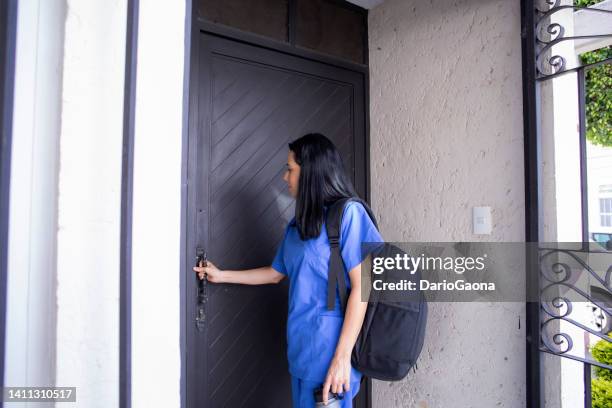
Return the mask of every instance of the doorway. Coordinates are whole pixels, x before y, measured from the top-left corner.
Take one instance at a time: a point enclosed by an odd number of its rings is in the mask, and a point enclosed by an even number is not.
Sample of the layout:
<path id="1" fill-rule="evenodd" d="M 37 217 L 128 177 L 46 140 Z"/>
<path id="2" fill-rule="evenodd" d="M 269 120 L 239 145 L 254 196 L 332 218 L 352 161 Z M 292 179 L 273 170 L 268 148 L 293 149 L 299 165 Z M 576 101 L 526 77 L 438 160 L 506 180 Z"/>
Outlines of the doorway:
<path id="1" fill-rule="evenodd" d="M 283 178 L 289 142 L 306 133 L 319 132 L 329 137 L 338 146 L 348 173 L 361 197 L 367 197 L 366 74 L 346 68 L 259 44 L 198 29 L 193 38 L 191 58 L 189 155 L 187 165 L 188 180 L 187 227 L 187 260 L 186 271 L 190 272 L 197 256 L 204 254 L 220 268 L 233 270 L 248 269 L 270 264 L 288 221 L 294 213 L 294 201 L 289 197 Z M 187 407 L 291 407 L 291 389 L 286 357 L 287 279 L 276 285 L 260 285 L 206 284 L 189 275 L 185 295 L 186 371 L 185 388 Z M 368 387 L 365 381 L 355 402 L 357 407 L 366 407 Z"/>

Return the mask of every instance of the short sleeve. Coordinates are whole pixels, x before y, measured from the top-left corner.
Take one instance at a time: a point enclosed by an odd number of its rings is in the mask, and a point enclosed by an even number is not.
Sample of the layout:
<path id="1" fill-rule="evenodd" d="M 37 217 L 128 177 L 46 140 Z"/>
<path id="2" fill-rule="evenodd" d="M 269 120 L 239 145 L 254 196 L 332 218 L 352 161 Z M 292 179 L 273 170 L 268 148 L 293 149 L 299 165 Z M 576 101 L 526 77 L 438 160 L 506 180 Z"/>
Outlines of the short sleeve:
<path id="1" fill-rule="evenodd" d="M 340 243 L 340 247 L 341 253 L 347 272 L 362 262 L 368 254 L 362 252 L 362 243 L 367 242 L 384 242 L 382 237 L 371 220 L 367 211 L 361 203 L 355 202 L 351 202 L 345 207 L 342 219 Z"/>
<path id="2" fill-rule="evenodd" d="M 285 233 L 283 238 L 278 248 L 275 256 L 273 260 L 271 265 L 274 270 L 285 275 L 288 275 L 284 261 L 285 244 L 287 239 L 289 224 L 285 229 Z"/>

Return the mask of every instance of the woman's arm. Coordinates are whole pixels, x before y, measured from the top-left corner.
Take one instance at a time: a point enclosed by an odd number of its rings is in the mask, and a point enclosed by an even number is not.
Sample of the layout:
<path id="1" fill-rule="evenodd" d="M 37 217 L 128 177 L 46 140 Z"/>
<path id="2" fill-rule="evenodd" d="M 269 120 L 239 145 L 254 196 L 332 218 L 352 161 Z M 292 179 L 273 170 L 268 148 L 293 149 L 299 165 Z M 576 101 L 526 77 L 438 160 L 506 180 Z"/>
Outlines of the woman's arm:
<path id="1" fill-rule="evenodd" d="M 278 283 L 286 276 L 274 270 L 271 266 L 262 267 L 248 270 L 240 270 L 236 271 L 230 270 L 221 271 L 222 275 L 222 282 L 255 285 L 275 283 Z"/>
<path id="2" fill-rule="evenodd" d="M 361 266 L 366 262 L 362 262 L 349 271 L 349 275 L 351 283 L 351 290 L 348 298 L 344 320 L 334 356 L 330 365 L 323 388 L 323 400 L 326 404 L 329 390 L 336 393 L 350 391 L 351 354 L 364 320 L 368 304 L 368 302 L 361 302 Z"/>
<path id="3" fill-rule="evenodd" d="M 208 265 L 205 267 L 194 267 L 193 270 L 199 274 L 200 279 L 203 279 L 205 273 L 209 282 L 218 283 L 232 283 L 254 285 L 278 283 L 286 276 L 269 266 L 245 270 L 219 270 L 212 262 L 208 261 Z"/>

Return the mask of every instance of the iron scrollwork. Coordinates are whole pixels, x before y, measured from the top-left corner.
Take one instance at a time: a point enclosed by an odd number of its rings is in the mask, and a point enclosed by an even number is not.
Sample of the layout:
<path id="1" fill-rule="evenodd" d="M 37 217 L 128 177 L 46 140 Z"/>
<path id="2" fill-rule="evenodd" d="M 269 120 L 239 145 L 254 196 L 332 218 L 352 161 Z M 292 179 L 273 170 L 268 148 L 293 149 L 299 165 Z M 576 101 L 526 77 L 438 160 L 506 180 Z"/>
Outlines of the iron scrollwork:
<path id="1" fill-rule="evenodd" d="M 566 28 L 560 23 L 551 21 L 551 17 L 563 10 L 583 10 L 589 13 L 596 13 L 609 15 L 611 24 L 606 27 L 612 27 L 612 10 L 603 9 L 592 7 L 582 7 L 571 5 L 561 5 L 561 0 L 545 0 L 543 3 L 547 6 L 541 7 L 536 4 L 536 25 L 535 29 L 536 45 L 536 67 L 538 80 L 548 79 L 559 75 L 563 73 L 572 72 L 592 64 L 567 67 L 567 58 L 562 55 L 556 54 L 552 52 L 552 48 L 556 45 L 568 41 L 604 38 L 612 38 L 612 32 L 601 33 L 590 35 L 566 36 Z M 610 59 L 597 62 L 599 63 L 607 61 Z"/>
<path id="2" fill-rule="evenodd" d="M 588 333 L 612 343 L 612 338 L 605 332 L 599 331 L 579 318 L 574 316 L 577 304 L 583 305 L 592 305 L 600 310 L 605 314 L 607 319 L 612 319 L 612 309 L 611 304 L 606 304 L 599 299 L 595 299 L 592 295 L 592 288 L 596 287 L 598 291 L 612 299 L 612 287 L 611 283 L 612 265 L 609 265 L 603 277 L 599 271 L 583 259 L 596 252 L 586 250 L 574 250 L 559 248 L 540 248 L 539 255 L 539 262 L 541 281 L 540 293 L 541 319 L 540 350 L 552 354 L 569 358 L 577 361 L 612 370 L 612 365 L 605 364 L 583 355 L 581 350 L 576 350 L 572 332 Z M 606 256 L 604 262 L 609 262 L 610 257 Z M 612 254 L 602 250 L 603 255 Z"/>

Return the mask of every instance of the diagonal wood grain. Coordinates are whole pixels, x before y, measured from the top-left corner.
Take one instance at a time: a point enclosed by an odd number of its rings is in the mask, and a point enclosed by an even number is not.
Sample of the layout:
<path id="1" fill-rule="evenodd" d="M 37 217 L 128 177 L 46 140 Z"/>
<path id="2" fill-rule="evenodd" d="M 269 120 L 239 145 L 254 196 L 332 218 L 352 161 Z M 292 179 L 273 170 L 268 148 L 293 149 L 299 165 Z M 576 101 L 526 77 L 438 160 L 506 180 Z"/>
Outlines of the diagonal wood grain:
<path id="1" fill-rule="evenodd" d="M 205 201 L 206 205 L 196 204 L 196 208 L 205 207 L 206 215 L 196 222 L 202 233 L 210 259 L 223 269 L 245 269 L 269 264 L 281 241 L 286 223 L 293 215 L 295 203 L 288 195 L 283 176 L 287 159 L 288 143 L 307 132 L 321 132 L 330 137 L 339 148 L 348 170 L 354 168 L 355 147 L 353 122 L 355 80 L 327 76 L 331 69 L 322 63 L 315 68 L 300 64 L 291 69 L 281 64 L 263 63 L 260 56 L 275 52 L 241 44 L 236 46 L 238 57 L 232 57 L 234 49 L 223 48 L 228 40 L 205 35 L 211 42 L 202 46 L 200 60 L 207 68 L 200 71 L 203 75 L 199 101 L 211 101 L 201 104 L 198 127 L 206 160 L 200 163 L 201 174 L 195 174 L 200 191 L 195 195 Z M 286 350 L 287 280 L 279 285 L 242 285 L 220 284 L 209 285 L 206 307 L 206 330 L 197 334 L 198 350 L 188 350 L 188 355 L 197 361 L 188 374 L 201 379 L 202 392 L 196 399 L 208 408 L 227 407 L 286 407 L 290 405 L 290 378 L 287 371 Z M 292 58 L 277 53 L 275 58 Z M 340 72 L 338 68 L 332 68 L 335 76 Z"/>

